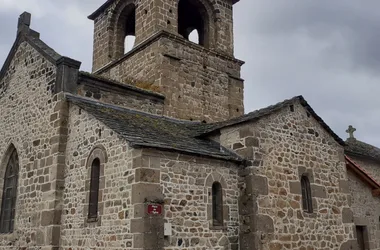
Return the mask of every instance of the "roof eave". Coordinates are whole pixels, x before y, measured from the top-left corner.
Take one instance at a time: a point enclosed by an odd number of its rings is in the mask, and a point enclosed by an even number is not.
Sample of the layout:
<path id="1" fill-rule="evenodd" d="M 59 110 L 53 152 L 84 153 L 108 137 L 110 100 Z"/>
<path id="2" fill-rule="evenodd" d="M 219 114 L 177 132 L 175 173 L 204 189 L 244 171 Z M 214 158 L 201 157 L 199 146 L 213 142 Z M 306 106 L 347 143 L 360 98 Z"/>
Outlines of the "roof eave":
<path id="1" fill-rule="evenodd" d="M 365 182 L 371 187 L 373 192 L 372 192 L 374 196 L 380 196 L 380 192 L 378 192 L 380 189 L 380 184 L 374 179 L 362 168 L 350 158 L 346 155 L 345 154 L 346 166 L 349 168 L 361 179 Z"/>
<path id="2" fill-rule="evenodd" d="M 245 164 L 245 160 L 239 157 L 230 157 L 220 156 L 216 155 L 204 154 L 197 152 L 190 151 L 188 150 L 184 150 L 167 147 L 161 146 L 157 146 L 149 144 L 141 143 L 132 143 L 130 142 L 131 147 L 151 148 L 157 149 L 159 150 L 163 150 L 167 151 L 167 150 L 171 151 L 175 151 L 180 153 L 184 153 L 204 157 L 227 161 L 233 162 L 239 165 L 240 166 L 244 166 Z"/>
<path id="3" fill-rule="evenodd" d="M 62 56 L 57 53 L 50 47 L 43 42 L 39 37 L 39 33 L 31 29 L 26 33 L 20 32 L 18 33 L 15 41 L 12 46 L 0 71 L 0 80 L 2 80 L 17 50 L 19 45 L 23 42 L 26 41 L 35 49 L 40 53 L 49 61 L 54 64 L 59 60 Z M 49 50 L 55 53 L 55 57 L 52 57 L 48 52 L 47 54 L 46 50 Z M 38 40 L 39 45 L 34 42 Z M 43 49 L 40 45 L 42 44 L 44 48 Z"/>
<path id="4" fill-rule="evenodd" d="M 93 20 L 95 20 L 100 14 L 102 12 L 108 8 L 115 0 L 109 0 L 107 1 L 91 14 L 88 17 L 88 19 Z"/>
<path id="5" fill-rule="evenodd" d="M 228 127 L 234 126 L 245 123 L 250 122 L 256 121 L 264 117 L 266 117 L 284 108 L 284 104 L 289 104 L 292 102 L 298 101 L 317 121 L 334 139 L 337 142 L 342 146 L 346 145 L 344 141 L 334 132 L 312 108 L 307 102 L 302 95 L 300 95 L 268 107 L 258 110 L 252 112 L 252 113 L 261 111 L 272 107 L 272 111 L 250 118 L 248 117 L 244 118 L 245 116 L 249 116 L 249 114 L 243 116 L 242 115 L 243 119 L 237 121 L 235 117 L 226 123 L 222 122 L 216 125 L 216 126 L 200 134 L 199 136 L 206 136 L 212 133 Z"/>

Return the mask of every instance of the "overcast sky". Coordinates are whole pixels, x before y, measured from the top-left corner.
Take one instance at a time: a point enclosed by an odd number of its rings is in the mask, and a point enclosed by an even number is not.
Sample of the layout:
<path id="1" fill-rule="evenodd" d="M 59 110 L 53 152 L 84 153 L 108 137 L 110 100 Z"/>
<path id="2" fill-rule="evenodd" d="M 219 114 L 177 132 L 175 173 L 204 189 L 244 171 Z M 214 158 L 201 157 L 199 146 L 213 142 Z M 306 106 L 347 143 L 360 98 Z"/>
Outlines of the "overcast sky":
<path id="1" fill-rule="evenodd" d="M 356 138 L 380 147 L 380 134 L 378 130 L 380 122 L 380 96 L 380 53 L 380 1 L 376 0 L 317 0 L 241 0 L 235 7 L 235 53 L 236 57 L 247 62 L 243 68 L 242 76 L 245 80 L 245 106 L 247 112 L 270 105 L 291 97 L 302 94 L 313 108 L 342 139 L 348 138 L 345 131 L 350 123 L 357 128 Z M 41 39 L 61 54 L 82 61 L 82 70 L 91 71 L 93 22 L 85 18 L 106 0 L 67 0 L 63 1 L 47 0 L 0 0 L 0 65 L 2 65 L 15 39 L 18 15 L 25 11 L 32 13 L 32 28 L 41 33 Z"/>

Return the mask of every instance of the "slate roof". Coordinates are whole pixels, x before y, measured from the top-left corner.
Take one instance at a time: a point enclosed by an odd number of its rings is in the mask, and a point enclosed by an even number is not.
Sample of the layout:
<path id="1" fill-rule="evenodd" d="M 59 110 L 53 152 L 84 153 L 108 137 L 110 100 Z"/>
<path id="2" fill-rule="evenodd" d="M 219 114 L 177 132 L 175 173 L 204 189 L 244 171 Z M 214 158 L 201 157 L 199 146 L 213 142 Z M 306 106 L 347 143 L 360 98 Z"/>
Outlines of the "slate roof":
<path id="1" fill-rule="evenodd" d="M 316 114 L 316 113 L 303 97 L 304 96 L 297 96 L 292 98 L 267 107 L 262 109 L 256 110 L 245 115 L 225 121 L 217 123 L 210 124 L 206 124 L 197 128 L 199 135 L 204 135 L 212 133 L 217 131 L 223 128 L 240 124 L 246 122 L 256 121 L 264 117 L 272 114 L 298 101 L 317 121 L 336 141 L 340 144 L 344 146 L 345 142 L 336 134 L 333 131 L 323 120 L 321 117 Z"/>
<path id="2" fill-rule="evenodd" d="M 183 152 L 242 163 L 244 159 L 213 141 L 194 137 L 194 132 L 192 129 L 197 125 L 192 122 L 178 120 L 127 109 L 115 106 L 94 101 L 93 100 L 68 94 L 65 94 L 68 100 L 86 111 L 105 124 L 124 138 L 133 146 L 149 147 Z"/>
<path id="3" fill-rule="evenodd" d="M 354 138 L 350 138 L 346 140 L 346 145 L 345 150 L 346 154 L 350 155 L 359 156 L 371 159 L 378 161 L 380 161 L 380 149 L 374 146 L 361 141 Z"/>

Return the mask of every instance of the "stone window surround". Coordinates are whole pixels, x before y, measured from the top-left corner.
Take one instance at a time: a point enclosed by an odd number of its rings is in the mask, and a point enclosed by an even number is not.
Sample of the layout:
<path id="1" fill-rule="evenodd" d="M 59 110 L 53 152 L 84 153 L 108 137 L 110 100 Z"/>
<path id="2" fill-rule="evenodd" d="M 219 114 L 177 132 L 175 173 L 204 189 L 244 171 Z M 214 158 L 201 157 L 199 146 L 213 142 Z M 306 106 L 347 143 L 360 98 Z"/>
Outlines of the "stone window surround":
<path id="1" fill-rule="evenodd" d="M 189 34 L 194 30 L 189 30 L 189 28 L 193 28 L 197 31 L 199 39 L 198 45 L 203 46 L 207 48 L 209 47 L 210 37 L 210 18 L 212 18 L 209 13 L 204 2 L 197 0 L 178 0 L 178 34 L 182 36 L 187 40 L 189 40 Z M 195 13 L 192 13 L 190 6 L 194 6 L 198 10 L 192 10 L 197 12 L 196 14 L 200 15 L 200 19 L 203 21 L 198 25 L 202 25 L 204 27 L 194 27 L 194 22 L 191 27 L 188 23 L 190 17 L 186 16 L 190 11 L 190 13 L 195 15 Z M 181 6 L 188 4 L 187 8 Z M 186 24 L 189 26 L 184 26 Z"/>
<path id="2" fill-rule="evenodd" d="M 204 15 L 203 16 L 205 23 L 204 22 L 205 30 L 204 38 L 205 40 L 205 44 L 200 46 L 207 48 L 213 48 L 216 42 L 215 33 L 216 27 L 215 22 L 211 21 L 216 19 L 216 10 L 212 4 L 211 1 L 205 0 L 196 0 L 197 4 L 203 6 L 205 12 L 200 14 Z M 195 0 L 191 1 L 192 2 Z M 179 23 L 178 26 L 179 28 Z"/>
<path id="3" fill-rule="evenodd" d="M 121 35 L 118 27 L 119 23 L 123 17 L 123 11 L 132 8 L 132 5 L 136 10 L 136 4 L 135 0 L 129 0 L 123 1 L 114 9 L 122 10 L 113 14 L 111 20 L 111 25 L 114 31 L 113 34 L 115 41 L 112 46 L 113 51 L 111 53 L 115 60 L 126 53 L 122 52 L 121 47 L 121 40 L 124 42 L 125 35 Z M 191 2 L 194 1 L 199 5 L 202 5 L 204 9 L 204 13 L 202 14 L 206 20 L 204 25 L 205 27 L 205 45 L 199 45 L 207 48 L 212 48 L 215 43 L 215 36 L 213 31 L 216 30 L 216 25 L 210 20 L 215 20 L 215 10 L 213 5 L 207 0 L 191 0 Z"/>
<path id="4" fill-rule="evenodd" d="M 133 18 L 136 19 L 136 12 L 135 14 L 136 8 L 135 1 L 131 0 L 127 1 L 124 1 L 121 6 L 117 8 L 119 11 L 113 15 L 114 31 L 114 38 L 115 40 L 113 46 L 114 51 L 113 52 L 114 59 L 118 59 L 125 54 L 125 40 L 126 36 L 131 35 L 136 36 L 135 29 L 132 33 L 131 27 L 128 25 L 128 21 L 131 21 L 131 14 L 135 13 Z M 136 22 L 136 20 L 133 21 Z"/>
<path id="5" fill-rule="evenodd" d="M 310 182 L 307 174 L 303 174 L 301 177 L 301 181 L 302 199 L 302 205 L 304 212 L 311 213 L 313 213 L 312 197 L 311 190 Z"/>
<path id="6" fill-rule="evenodd" d="M 87 226 L 93 225 L 100 226 L 101 224 L 101 220 L 103 213 L 104 209 L 104 205 L 103 194 L 105 186 L 105 182 L 104 169 L 108 159 L 107 157 L 106 150 L 103 146 L 99 145 L 94 147 L 90 153 L 86 163 L 86 168 L 87 174 L 85 184 L 85 193 L 86 197 L 83 212 L 84 220 L 84 225 Z M 100 173 L 99 186 L 98 209 L 98 216 L 95 218 L 89 218 L 88 215 L 90 195 L 90 191 L 91 175 L 92 164 L 95 159 L 99 159 L 100 163 Z"/>
<path id="7" fill-rule="evenodd" d="M 355 240 L 357 240 L 356 227 L 356 226 L 360 226 L 365 227 L 364 237 L 365 249 L 371 249 L 373 248 L 370 248 L 370 244 L 371 240 L 370 235 L 370 226 L 371 224 L 368 218 L 362 217 L 354 217 L 354 226 L 355 224 L 354 234 Z"/>
<path id="8" fill-rule="evenodd" d="M 318 204 L 316 197 L 317 198 L 323 196 L 318 194 L 317 185 L 315 184 L 314 177 L 313 169 L 300 166 L 298 168 L 298 176 L 300 178 L 296 181 L 291 181 L 289 182 L 290 188 L 290 193 L 295 194 L 302 196 L 301 181 L 302 176 L 306 176 L 309 179 L 310 187 L 312 195 L 312 204 L 313 212 L 311 213 L 304 211 L 302 207 L 302 202 L 301 205 L 303 217 L 308 218 L 317 218 Z"/>
<path id="9" fill-rule="evenodd" d="M 19 158 L 19 165 L 22 164 L 17 150 L 13 143 L 10 143 L 1 161 L 0 162 L 0 196 L 1 194 L 0 201 L 0 209 L 2 206 L 2 197 L 4 185 L 4 178 L 7 166 L 11 156 L 15 150 Z M 6 233 L 2 233 L 0 234 L 3 238 L 7 236 L 11 238 L 9 239 L 12 239 L 17 229 L 16 217 L 15 215 L 14 227 L 12 232 Z M 17 199 L 16 201 L 16 209 L 17 209 Z M 18 180 L 17 187 L 19 184 L 19 178 Z M 15 212 L 15 214 L 17 214 L 17 210 Z M 19 167 L 19 171 L 20 170 L 20 166 Z"/>
<path id="10" fill-rule="evenodd" d="M 229 207 L 225 203 L 227 185 L 222 175 L 217 172 L 212 172 L 214 173 L 209 174 L 205 182 L 205 192 L 207 196 L 207 219 L 209 223 L 209 229 L 212 230 L 227 230 L 227 226 L 226 221 L 229 217 Z M 212 187 L 215 182 L 219 182 L 222 188 L 223 213 L 223 225 L 219 226 L 214 226 L 213 219 L 212 208 Z"/>

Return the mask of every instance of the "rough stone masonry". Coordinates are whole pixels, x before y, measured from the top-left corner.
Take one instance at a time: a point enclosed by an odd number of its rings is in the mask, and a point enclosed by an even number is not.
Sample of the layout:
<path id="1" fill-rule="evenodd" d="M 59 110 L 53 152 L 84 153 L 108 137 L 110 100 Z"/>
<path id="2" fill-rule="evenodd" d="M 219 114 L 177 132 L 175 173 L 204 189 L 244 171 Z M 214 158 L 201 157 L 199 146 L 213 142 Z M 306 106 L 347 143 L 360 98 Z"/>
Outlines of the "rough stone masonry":
<path id="1" fill-rule="evenodd" d="M 243 62 L 234 57 L 233 42 L 233 7 L 238 0 L 108 0 L 88 17 L 94 21 L 93 73 L 79 71 L 81 62 L 60 55 L 40 39 L 40 34 L 30 28 L 31 15 L 25 12 L 20 16 L 16 39 L 0 73 L 0 249 L 26 249 L 53 250 L 93 249 L 240 250 L 278 250 L 285 249 L 318 250 L 380 249 L 379 236 L 379 162 L 380 150 L 352 138 L 345 142 L 334 133 L 301 95 L 244 115 L 243 94 L 244 88 L 240 73 Z M 132 50 L 126 51 L 124 45 L 126 36 L 136 36 Z M 190 32 L 198 32 L 198 41 L 189 41 Z"/>

